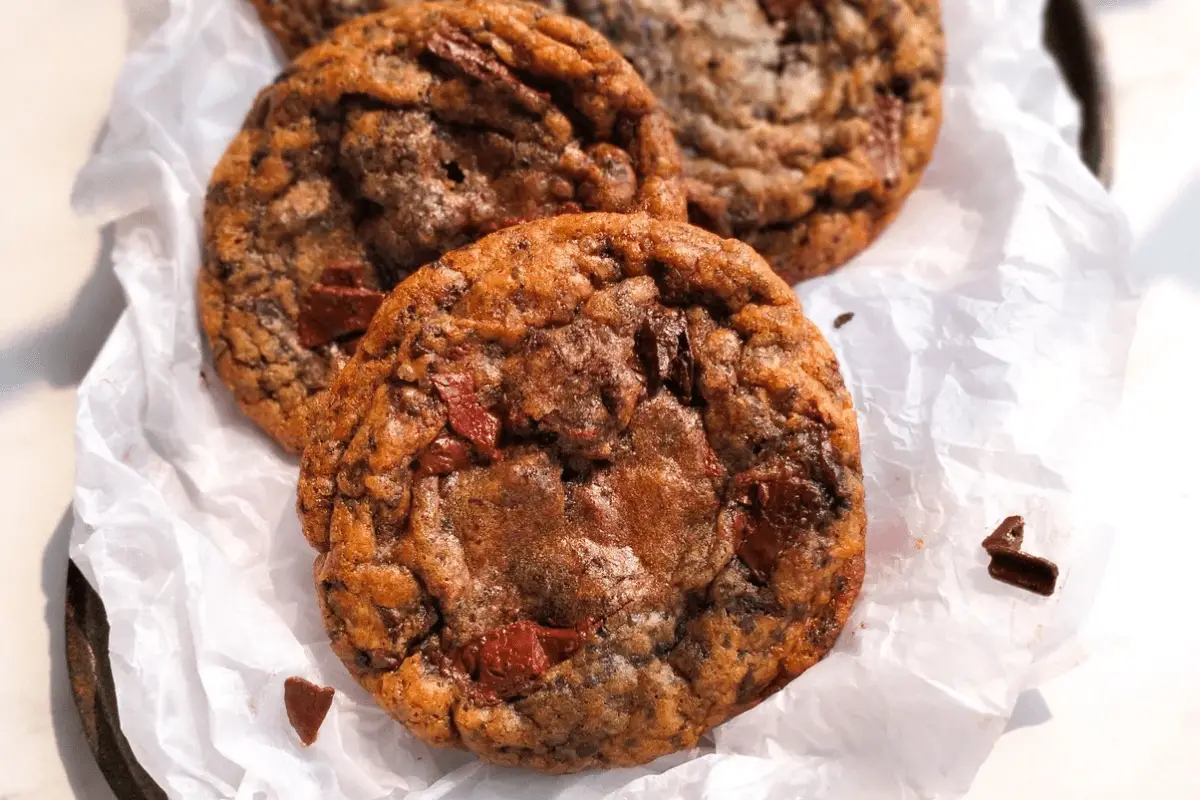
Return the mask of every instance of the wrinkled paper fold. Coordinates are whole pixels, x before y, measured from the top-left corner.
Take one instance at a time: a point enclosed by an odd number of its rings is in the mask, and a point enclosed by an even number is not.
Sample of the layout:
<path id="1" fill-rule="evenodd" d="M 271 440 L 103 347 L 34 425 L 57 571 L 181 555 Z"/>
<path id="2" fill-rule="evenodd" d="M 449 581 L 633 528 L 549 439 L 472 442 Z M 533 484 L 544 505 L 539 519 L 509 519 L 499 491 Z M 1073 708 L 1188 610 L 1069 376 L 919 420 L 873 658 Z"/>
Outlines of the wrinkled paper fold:
<path id="1" fill-rule="evenodd" d="M 463 753 L 426 748 L 378 710 L 331 653 L 311 593 L 311 561 L 294 512 L 296 465 L 242 418 L 205 363 L 194 295 L 204 190 L 211 169 L 241 122 L 254 95 L 281 67 L 245 0 L 130 0 L 140 38 L 117 84 L 107 134 L 75 188 L 79 211 L 116 224 L 114 263 L 130 304 L 80 390 L 73 556 L 105 601 L 111 625 L 110 653 L 124 731 L 143 766 L 172 797 L 307 800 L 391 798 L 920 798 L 959 796 L 1005 726 L 1018 692 L 1077 633 L 1094 595 L 1109 548 L 1113 476 L 1097 439 L 1119 394 L 1134 305 L 1121 270 L 1128 251 L 1125 221 L 1073 152 L 1077 112 L 1040 42 L 1040 4 L 1035 0 L 945 2 L 949 63 L 942 139 L 923 183 L 889 232 L 847 269 L 797 288 L 809 315 L 831 339 L 859 411 L 869 512 L 868 570 L 861 601 L 833 653 L 782 692 L 715 731 L 700 748 L 633 769 L 555 778 L 481 764 Z M 1027 517 L 1026 549 L 1058 561 L 1060 592 L 1048 600 L 990 581 L 980 540 L 1009 513 Z M 303 749 L 285 719 L 282 685 L 295 674 L 339 689 L 316 746 Z M 855 318 L 835 331 L 831 321 L 848 310 Z"/>

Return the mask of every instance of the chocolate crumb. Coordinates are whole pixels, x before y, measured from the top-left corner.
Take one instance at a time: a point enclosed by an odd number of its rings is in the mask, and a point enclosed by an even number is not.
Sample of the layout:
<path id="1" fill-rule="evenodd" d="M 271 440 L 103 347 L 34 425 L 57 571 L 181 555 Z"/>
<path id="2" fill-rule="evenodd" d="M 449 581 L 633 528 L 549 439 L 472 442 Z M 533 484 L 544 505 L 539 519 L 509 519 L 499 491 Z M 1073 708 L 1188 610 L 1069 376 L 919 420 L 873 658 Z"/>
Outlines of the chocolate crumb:
<path id="1" fill-rule="evenodd" d="M 1020 551 L 1023 543 L 1024 521 L 1021 516 L 1015 515 L 1006 518 L 982 543 L 983 548 L 992 556 L 998 551 Z"/>
<path id="2" fill-rule="evenodd" d="M 854 312 L 843 312 L 834 319 L 833 325 L 834 329 L 839 329 L 852 320 L 855 316 Z"/>
<path id="3" fill-rule="evenodd" d="M 288 677 L 285 682 L 284 693 L 285 705 L 289 721 L 305 747 L 310 746 L 316 741 L 321 726 L 332 704 L 334 693 L 334 688 L 319 686 L 299 677 Z"/>
<path id="4" fill-rule="evenodd" d="M 997 550 L 991 553 L 992 559 L 988 569 L 989 575 L 999 581 L 1045 596 L 1053 595 L 1058 575 L 1058 566 L 1049 560 L 1014 550 Z"/>

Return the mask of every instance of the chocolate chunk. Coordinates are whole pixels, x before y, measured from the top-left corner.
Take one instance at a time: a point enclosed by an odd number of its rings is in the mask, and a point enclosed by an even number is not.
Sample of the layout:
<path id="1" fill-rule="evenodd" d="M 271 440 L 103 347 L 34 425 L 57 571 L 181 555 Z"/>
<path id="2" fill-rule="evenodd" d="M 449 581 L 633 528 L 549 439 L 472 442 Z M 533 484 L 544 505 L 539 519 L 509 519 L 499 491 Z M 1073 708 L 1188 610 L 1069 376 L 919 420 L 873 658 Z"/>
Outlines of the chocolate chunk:
<path id="1" fill-rule="evenodd" d="M 363 262 L 353 261 L 330 262 L 321 274 L 318 283 L 323 285 L 362 288 L 364 281 L 366 266 Z"/>
<path id="2" fill-rule="evenodd" d="M 495 447 L 500 429 L 500 420 L 480 405 L 475 393 L 473 380 L 466 374 L 439 374 L 432 377 L 432 381 L 442 400 L 447 404 L 449 424 L 454 431 L 471 441 L 482 455 L 492 458 L 496 453 Z"/>
<path id="3" fill-rule="evenodd" d="M 752 508 L 750 512 L 743 512 L 734 518 L 735 551 L 750 570 L 753 578 L 760 582 L 768 581 L 781 552 L 795 544 L 803 533 L 822 526 L 829 511 L 829 502 L 820 486 L 808 478 L 803 468 L 784 462 L 771 476 L 761 476 L 761 470 L 753 470 L 738 476 L 734 485 L 749 483 L 749 495 L 742 495 Z"/>
<path id="4" fill-rule="evenodd" d="M 416 477 L 424 477 L 430 475 L 447 475 L 457 471 L 471 463 L 470 447 L 465 441 L 453 435 L 443 432 L 419 455 Z"/>
<path id="5" fill-rule="evenodd" d="M 450 656 L 451 663 L 486 689 L 501 697 L 509 697 L 520 693 L 539 675 L 574 654 L 580 647 L 585 634 L 577 629 L 548 628 L 526 620 L 510 624 L 481 636 L 453 652 Z"/>
<path id="6" fill-rule="evenodd" d="M 876 106 L 870 116 L 871 130 L 866 143 L 867 153 L 884 186 L 889 189 L 895 186 L 902 172 L 901 154 L 900 145 L 904 115 L 903 103 L 891 94 L 878 94 L 876 98 Z"/>
<path id="7" fill-rule="evenodd" d="M 384 671 L 391 671 L 399 668 L 401 662 L 398 658 L 382 650 L 366 651 L 359 650 L 356 656 L 356 663 L 360 668 Z"/>
<path id="8" fill-rule="evenodd" d="M 635 342 L 638 356 L 643 365 L 649 394 L 654 396 L 665 383 L 686 403 L 692 398 L 694 366 L 687 326 L 681 316 L 674 314 L 649 315 L 638 330 Z"/>
<path id="9" fill-rule="evenodd" d="M 854 316 L 854 312 L 845 312 L 838 315 L 834 320 L 833 325 L 834 329 L 839 329 L 852 320 Z"/>
<path id="10" fill-rule="evenodd" d="M 466 34 L 458 30 L 446 28 L 432 34 L 426 45 L 429 52 L 453 65 L 462 72 L 478 80 L 486 86 L 497 86 L 508 91 L 524 108 L 535 114 L 544 114 L 550 106 L 550 96 L 536 90 L 522 82 L 492 51 L 482 47 Z"/>
<path id="11" fill-rule="evenodd" d="M 1020 551 L 1023 543 L 1024 527 L 1024 519 L 1020 516 L 1014 515 L 1007 518 L 987 537 L 982 541 L 982 546 L 990 555 L 994 555 L 998 551 Z"/>
<path id="12" fill-rule="evenodd" d="M 302 346 L 312 348 L 331 343 L 340 337 L 352 334 L 360 334 L 366 331 L 372 318 L 386 296 L 382 293 L 368 289 L 346 286 L 318 284 L 312 286 L 303 299 L 298 324 L 299 339 Z"/>
<path id="13" fill-rule="evenodd" d="M 299 677 L 290 677 L 285 680 L 284 693 L 284 702 L 289 721 L 305 747 L 310 746 L 316 741 L 321 726 L 331 706 L 335 693 L 333 688 L 319 686 Z"/>
<path id="14" fill-rule="evenodd" d="M 1058 575 L 1058 566 L 1049 560 L 1014 550 L 999 549 L 991 551 L 991 562 L 988 569 L 989 575 L 995 579 L 1040 595 L 1049 596 L 1054 592 Z"/>

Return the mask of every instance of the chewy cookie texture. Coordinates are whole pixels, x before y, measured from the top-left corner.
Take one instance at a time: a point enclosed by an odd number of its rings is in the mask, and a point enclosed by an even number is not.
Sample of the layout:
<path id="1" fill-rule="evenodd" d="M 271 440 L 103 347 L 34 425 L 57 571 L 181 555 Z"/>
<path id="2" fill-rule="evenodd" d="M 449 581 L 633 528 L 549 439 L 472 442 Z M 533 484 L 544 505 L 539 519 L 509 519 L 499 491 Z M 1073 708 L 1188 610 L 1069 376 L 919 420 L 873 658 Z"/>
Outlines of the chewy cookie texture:
<path id="1" fill-rule="evenodd" d="M 506 229 L 442 257 L 403 282 L 383 301 L 354 356 L 315 406 L 313 436 L 302 457 L 298 507 L 306 537 L 317 550 L 313 581 L 334 650 L 380 705 L 425 741 L 469 749 L 487 760 L 553 772 L 636 764 L 694 745 L 709 728 L 757 704 L 822 658 L 838 638 L 862 582 L 865 517 L 856 421 L 833 354 L 785 284 L 751 248 L 686 225 L 638 215 L 564 215 Z"/>
<path id="2" fill-rule="evenodd" d="M 545 7 L 583 19 L 612 42 L 644 78 L 670 116 L 685 156 L 691 222 L 728 237 L 737 237 L 757 248 L 789 283 L 816 276 L 841 266 L 874 240 L 898 212 L 930 160 L 940 125 L 944 51 L 940 0 L 544 0 Z M 402 0 L 255 0 L 266 22 L 291 54 L 327 36 L 343 20 Z"/>
<path id="3" fill-rule="evenodd" d="M 296 452 L 304 445 L 308 402 L 324 390 L 350 354 L 385 293 L 419 266 L 495 230 L 530 219 L 577 211 L 635 212 L 682 219 L 686 212 L 678 148 L 650 90 L 605 39 L 580 22 L 530 6 L 467 2 L 412 3 L 350 23 L 294 61 L 260 96 L 212 176 L 205 207 L 204 259 L 199 280 L 200 314 L 218 373 L 245 413 L 285 447 Z"/>

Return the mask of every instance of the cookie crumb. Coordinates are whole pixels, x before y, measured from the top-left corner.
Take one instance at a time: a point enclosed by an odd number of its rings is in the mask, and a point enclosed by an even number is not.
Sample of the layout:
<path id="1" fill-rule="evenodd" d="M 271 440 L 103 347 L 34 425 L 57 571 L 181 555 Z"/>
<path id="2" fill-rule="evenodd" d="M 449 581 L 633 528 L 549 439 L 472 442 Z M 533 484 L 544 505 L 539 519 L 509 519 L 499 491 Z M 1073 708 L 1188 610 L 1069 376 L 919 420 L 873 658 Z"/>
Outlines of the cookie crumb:
<path id="1" fill-rule="evenodd" d="M 320 728 L 331 706 L 335 691 L 332 687 L 322 687 L 298 677 L 290 677 L 285 681 L 284 698 L 288 719 L 304 746 L 311 746 L 317 739 Z"/>
<path id="2" fill-rule="evenodd" d="M 839 329 L 852 320 L 855 316 L 854 312 L 843 312 L 836 317 L 833 323 L 834 329 Z"/>
<path id="3" fill-rule="evenodd" d="M 925 546 L 925 542 L 923 538 L 917 538 L 914 542 L 915 548 L 918 550 L 923 550 Z"/>

